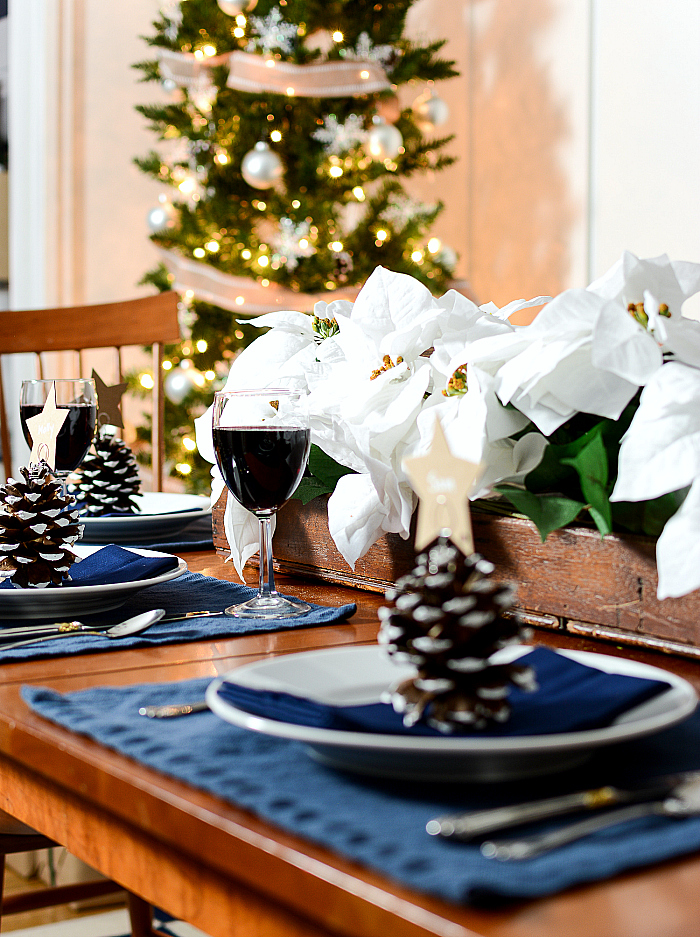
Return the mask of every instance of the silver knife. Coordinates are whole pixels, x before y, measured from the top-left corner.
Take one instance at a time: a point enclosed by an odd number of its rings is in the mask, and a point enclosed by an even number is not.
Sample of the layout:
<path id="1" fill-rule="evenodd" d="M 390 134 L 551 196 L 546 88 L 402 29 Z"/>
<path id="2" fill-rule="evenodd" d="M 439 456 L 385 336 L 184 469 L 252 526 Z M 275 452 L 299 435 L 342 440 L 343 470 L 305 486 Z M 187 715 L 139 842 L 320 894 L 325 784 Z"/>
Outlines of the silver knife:
<path id="1" fill-rule="evenodd" d="M 0 628 L 0 645 L 6 641 L 13 641 L 18 638 L 51 635 L 72 632 L 79 632 L 83 631 L 92 632 L 109 628 L 110 624 L 98 625 L 86 625 L 76 621 L 67 621 L 44 625 L 19 626 L 12 628 Z"/>
<path id="2" fill-rule="evenodd" d="M 700 772 L 688 772 L 683 774 L 675 774 L 656 778 L 637 788 L 623 789 L 612 786 L 605 786 L 530 802 L 464 813 L 440 816 L 427 822 L 426 830 L 429 834 L 464 841 L 469 841 L 489 833 L 535 821 L 577 812 L 591 811 L 620 804 L 640 803 L 664 797 L 680 783 L 700 778 Z"/>
<path id="3" fill-rule="evenodd" d="M 40 625 L 31 625 L 8 628 L 0 628 L 0 647 L 5 642 L 24 637 L 35 637 L 72 632 L 92 632 L 109 628 L 110 624 L 87 625 L 76 621 L 66 621 Z M 223 616 L 225 611 L 195 611 L 169 615 L 162 617 L 161 622 L 183 621 L 193 618 Z"/>

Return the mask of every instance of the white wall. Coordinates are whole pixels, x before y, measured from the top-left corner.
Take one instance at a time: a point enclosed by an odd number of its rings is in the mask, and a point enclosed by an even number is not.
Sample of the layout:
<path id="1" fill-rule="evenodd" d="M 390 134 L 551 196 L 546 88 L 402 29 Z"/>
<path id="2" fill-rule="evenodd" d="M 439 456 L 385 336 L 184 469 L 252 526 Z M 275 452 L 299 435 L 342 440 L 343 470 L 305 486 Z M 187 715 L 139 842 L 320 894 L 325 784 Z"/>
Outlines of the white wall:
<path id="1" fill-rule="evenodd" d="M 700 261 L 700 2 L 689 0 L 596 0 L 594 7 L 593 84 L 595 99 L 594 143 L 595 163 L 591 230 L 593 275 L 603 272 L 625 248 L 646 257 L 666 252 L 675 259 Z"/>

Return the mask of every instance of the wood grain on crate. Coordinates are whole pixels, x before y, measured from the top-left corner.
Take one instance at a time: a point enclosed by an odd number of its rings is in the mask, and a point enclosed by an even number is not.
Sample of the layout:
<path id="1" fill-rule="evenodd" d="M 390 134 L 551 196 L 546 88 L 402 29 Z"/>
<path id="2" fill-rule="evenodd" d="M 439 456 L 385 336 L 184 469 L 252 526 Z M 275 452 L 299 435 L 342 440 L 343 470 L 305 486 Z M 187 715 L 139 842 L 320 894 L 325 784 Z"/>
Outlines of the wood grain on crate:
<path id="1" fill-rule="evenodd" d="M 601 538 L 596 530 L 584 527 L 572 527 L 552 533 L 543 544 L 534 525 L 528 519 L 487 514 L 473 509 L 472 518 L 476 550 L 495 564 L 497 578 L 513 583 L 517 591 L 517 603 L 534 624 L 674 652 L 700 656 L 700 591 L 677 599 L 658 600 L 654 538 L 631 535 L 611 535 Z M 306 505 L 293 499 L 279 512 L 274 544 L 276 569 L 307 577 L 379 592 L 412 568 L 414 555 L 411 541 L 389 534 L 373 545 L 352 571 L 335 547 L 327 528 L 326 497 L 319 498 Z M 229 552 L 223 529 L 224 498 L 214 510 L 214 541 L 218 551 Z"/>

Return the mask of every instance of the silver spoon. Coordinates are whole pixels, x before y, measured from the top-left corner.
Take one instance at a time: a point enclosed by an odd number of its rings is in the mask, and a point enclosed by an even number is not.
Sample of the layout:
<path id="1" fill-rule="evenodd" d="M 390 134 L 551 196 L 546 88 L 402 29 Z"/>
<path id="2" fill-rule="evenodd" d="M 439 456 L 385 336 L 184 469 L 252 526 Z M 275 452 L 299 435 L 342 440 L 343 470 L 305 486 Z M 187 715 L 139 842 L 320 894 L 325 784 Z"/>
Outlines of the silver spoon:
<path id="1" fill-rule="evenodd" d="M 52 634 L 15 642 L 10 642 L 0 645 L 0 656 L 3 650 L 12 649 L 37 643 L 48 640 L 52 640 L 87 633 L 108 637 L 113 639 L 124 637 L 142 632 L 165 616 L 165 609 L 155 609 L 130 618 L 107 629 L 96 627 L 92 629 L 88 625 L 79 630 L 63 631 L 57 634 Z"/>

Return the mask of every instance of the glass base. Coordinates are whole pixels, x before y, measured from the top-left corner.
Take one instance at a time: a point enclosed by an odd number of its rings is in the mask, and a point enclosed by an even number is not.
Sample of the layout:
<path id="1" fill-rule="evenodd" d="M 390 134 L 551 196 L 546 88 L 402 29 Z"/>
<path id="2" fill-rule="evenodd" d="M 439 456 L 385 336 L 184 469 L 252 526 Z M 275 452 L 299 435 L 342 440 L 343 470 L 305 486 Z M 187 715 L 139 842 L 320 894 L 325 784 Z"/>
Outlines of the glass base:
<path id="1" fill-rule="evenodd" d="M 311 606 L 307 603 L 297 599 L 287 599 L 277 594 L 265 595 L 258 594 L 247 602 L 229 607 L 224 611 L 226 615 L 243 618 L 270 619 L 286 618 L 298 616 L 304 614 L 310 610 Z"/>

